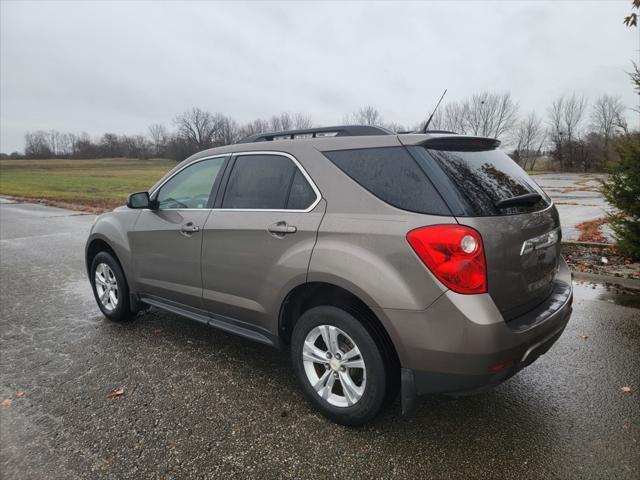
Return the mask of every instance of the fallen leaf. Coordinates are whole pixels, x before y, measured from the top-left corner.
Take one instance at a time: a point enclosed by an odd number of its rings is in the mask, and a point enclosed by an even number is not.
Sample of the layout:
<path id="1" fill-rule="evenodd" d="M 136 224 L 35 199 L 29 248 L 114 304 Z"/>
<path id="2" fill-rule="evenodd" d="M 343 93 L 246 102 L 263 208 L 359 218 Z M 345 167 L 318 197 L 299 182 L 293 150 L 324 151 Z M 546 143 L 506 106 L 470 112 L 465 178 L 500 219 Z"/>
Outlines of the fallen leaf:
<path id="1" fill-rule="evenodd" d="M 621 388 L 624 393 L 628 393 L 632 392 L 632 391 L 631 387 L 625 386 Z"/>
<path id="2" fill-rule="evenodd" d="M 19 398 L 24 396 L 25 394 L 25 392 L 23 391 L 17 391 L 15 396 Z"/>
<path id="3" fill-rule="evenodd" d="M 586 335 L 580 335 L 580 338 L 583 340 L 587 340 L 589 337 Z"/>
<path id="4" fill-rule="evenodd" d="M 122 396 L 125 392 L 124 388 L 120 388 L 120 389 L 114 390 L 106 397 L 108 398 L 114 398 Z"/>
<path id="5" fill-rule="evenodd" d="M 7 407 L 11 405 L 12 404 L 12 400 L 10 399 L 4 399 L 0 404 L 3 406 L 7 406 Z"/>

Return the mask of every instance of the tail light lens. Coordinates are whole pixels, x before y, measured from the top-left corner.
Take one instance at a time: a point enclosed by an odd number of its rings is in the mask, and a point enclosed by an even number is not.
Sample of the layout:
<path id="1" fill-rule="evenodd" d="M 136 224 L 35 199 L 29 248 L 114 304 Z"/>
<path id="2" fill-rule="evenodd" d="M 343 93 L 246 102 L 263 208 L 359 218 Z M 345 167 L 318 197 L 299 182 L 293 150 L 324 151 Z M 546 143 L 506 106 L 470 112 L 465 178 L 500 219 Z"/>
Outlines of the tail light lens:
<path id="1" fill-rule="evenodd" d="M 436 225 L 418 228 L 407 233 L 407 240 L 416 253 L 434 275 L 446 286 L 454 292 L 465 294 L 478 294 L 487 292 L 487 285 L 486 264 L 481 235 L 475 230 L 466 226 L 454 225 Z"/>

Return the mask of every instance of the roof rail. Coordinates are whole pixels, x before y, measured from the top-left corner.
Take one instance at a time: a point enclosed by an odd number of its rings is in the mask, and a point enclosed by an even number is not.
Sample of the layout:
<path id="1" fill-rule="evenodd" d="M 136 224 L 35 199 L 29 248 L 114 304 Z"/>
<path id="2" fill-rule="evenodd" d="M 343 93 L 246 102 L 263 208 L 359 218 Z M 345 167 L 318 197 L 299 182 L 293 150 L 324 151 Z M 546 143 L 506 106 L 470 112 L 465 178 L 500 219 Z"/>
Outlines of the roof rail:
<path id="1" fill-rule="evenodd" d="M 253 134 L 238 141 L 237 143 L 250 143 L 266 141 L 293 139 L 301 139 L 316 138 L 345 136 L 394 135 L 394 133 L 382 127 L 361 125 L 345 125 L 341 126 L 335 126 L 273 132 Z"/>

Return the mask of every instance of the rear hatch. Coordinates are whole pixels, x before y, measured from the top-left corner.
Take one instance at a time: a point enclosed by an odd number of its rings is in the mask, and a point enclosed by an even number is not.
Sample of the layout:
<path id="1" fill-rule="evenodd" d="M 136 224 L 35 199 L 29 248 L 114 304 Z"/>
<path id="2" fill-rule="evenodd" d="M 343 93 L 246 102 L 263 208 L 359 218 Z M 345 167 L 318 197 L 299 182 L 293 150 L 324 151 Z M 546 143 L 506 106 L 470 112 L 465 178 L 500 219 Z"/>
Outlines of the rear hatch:
<path id="1" fill-rule="evenodd" d="M 549 198 L 528 174 L 503 152 L 497 149 L 498 142 L 494 140 L 468 137 L 436 138 L 419 146 L 408 146 L 409 150 L 437 188 L 459 223 L 473 228 L 481 233 L 485 249 L 489 293 L 507 321 L 533 309 L 551 294 L 560 259 L 560 225 L 557 211 Z"/>

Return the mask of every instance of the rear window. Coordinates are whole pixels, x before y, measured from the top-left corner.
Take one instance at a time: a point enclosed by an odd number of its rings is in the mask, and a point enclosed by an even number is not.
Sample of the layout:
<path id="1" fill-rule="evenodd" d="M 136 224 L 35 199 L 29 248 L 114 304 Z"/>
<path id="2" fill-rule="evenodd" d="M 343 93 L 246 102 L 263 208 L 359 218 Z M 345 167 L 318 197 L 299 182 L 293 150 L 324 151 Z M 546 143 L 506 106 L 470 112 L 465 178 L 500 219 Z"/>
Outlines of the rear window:
<path id="1" fill-rule="evenodd" d="M 545 209 L 550 205 L 550 199 L 534 181 L 513 160 L 500 150 L 466 151 L 456 151 L 411 147 L 410 150 L 418 162 L 425 170 L 447 202 L 455 216 L 492 216 L 529 213 Z M 499 209 L 494 205 L 499 201 L 530 193 L 539 193 L 542 198 L 534 204 Z"/>
<path id="2" fill-rule="evenodd" d="M 452 215 L 438 192 L 433 186 L 423 171 L 404 147 L 386 147 L 323 152 L 325 156 L 346 174 L 376 197 L 393 206 L 401 209 L 419 213 L 438 215 Z"/>

